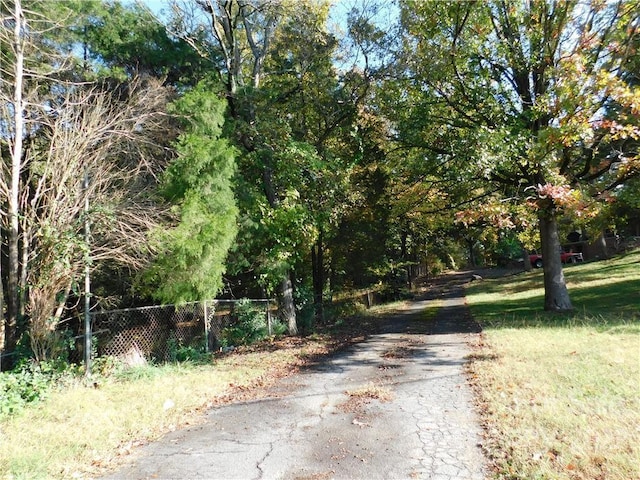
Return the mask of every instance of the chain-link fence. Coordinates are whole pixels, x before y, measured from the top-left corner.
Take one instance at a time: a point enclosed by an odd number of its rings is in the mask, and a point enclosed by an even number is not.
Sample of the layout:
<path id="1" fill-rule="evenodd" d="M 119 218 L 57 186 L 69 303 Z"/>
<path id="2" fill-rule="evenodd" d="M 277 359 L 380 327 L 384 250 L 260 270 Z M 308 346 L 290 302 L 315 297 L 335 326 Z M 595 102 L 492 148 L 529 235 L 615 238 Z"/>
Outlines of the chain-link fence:
<path id="1" fill-rule="evenodd" d="M 93 357 L 111 356 L 116 357 L 129 364 L 137 364 L 146 361 L 164 362 L 176 359 L 176 352 L 187 348 L 202 349 L 209 351 L 215 351 L 227 345 L 227 333 L 239 324 L 238 306 L 249 303 L 253 311 L 254 324 L 257 317 L 261 328 L 270 336 L 273 332 L 273 325 L 277 318 L 275 302 L 268 300 L 255 300 L 213 300 L 176 305 L 155 306 L 96 312 L 91 313 Z"/>

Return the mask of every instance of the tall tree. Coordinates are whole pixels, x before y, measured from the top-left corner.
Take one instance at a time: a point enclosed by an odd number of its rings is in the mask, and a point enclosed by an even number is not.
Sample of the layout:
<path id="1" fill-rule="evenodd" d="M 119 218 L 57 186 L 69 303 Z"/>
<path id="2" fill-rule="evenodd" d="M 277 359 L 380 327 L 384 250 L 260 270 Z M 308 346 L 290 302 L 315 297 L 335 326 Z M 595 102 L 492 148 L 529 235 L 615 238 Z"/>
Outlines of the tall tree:
<path id="1" fill-rule="evenodd" d="M 78 74 L 72 67 L 78 62 L 68 47 L 72 3 L 62 6 L 57 2 L 28 2 L 28 10 L 18 1 L 2 3 L 3 27 L 0 33 L 3 72 L 0 85 L 0 112 L 2 116 L 2 175 L 0 181 L 3 203 L 0 213 L 3 259 L 2 276 L 5 305 L 4 352 L 11 353 L 22 335 L 28 333 L 33 351 L 41 358 L 47 354 L 47 342 L 60 319 L 66 298 L 84 266 L 88 248 L 94 262 L 108 259 L 140 267 L 147 251 L 144 233 L 157 224 L 163 214 L 162 207 L 149 200 L 146 172 L 153 178 L 157 166 L 149 154 L 156 148 L 151 140 L 160 131 L 167 132 L 165 118 L 162 113 L 168 93 L 155 82 L 133 81 L 117 87 L 107 82 L 92 84 L 70 82 Z M 90 246 L 84 240 L 85 201 L 91 199 L 94 236 Z M 83 172 L 90 177 L 89 187 L 83 186 Z"/>
<path id="2" fill-rule="evenodd" d="M 279 138 L 267 144 L 280 145 L 286 153 L 275 165 L 275 177 L 281 186 L 281 190 L 295 189 L 299 197 L 299 202 L 306 213 L 307 231 L 312 234 L 304 248 L 308 253 L 298 252 L 299 257 L 308 265 L 300 269 L 313 290 L 316 318 L 323 318 L 323 292 L 327 285 L 326 271 L 328 264 L 325 252 L 339 218 L 343 213 L 353 167 L 361 155 L 357 124 L 361 106 L 367 94 L 370 81 L 366 72 L 350 70 L 342 71 L 335 67 L 335 58 L 339 51 L 339 41 L 327 28 L 329 4 L 318 4 L 299 5 L 295 14 L 284 20 L 275 32 L 272 51 L 265 63 L 270 75 L 265 78 L 263 85 L 264 97 L 260 114 L 263 125 L 279 125 Z"/>
<path id="3" fill-rule="evenodd" d="M 211 75 L 209 60 L 203 58 L 184 41 L 169 34 L 163 23 L 142 2 L 128 3 L 117 1 L 92 0 L 79 2 L 77 16 L 86 19 L 73 28 L 73 33 L 77 41 L 75 51 L 82 53 L 83 68 L 81 74 L 86 81 L 108 78 L 111 85 L 125 84 L 135 77 L 153 78 L 169 88 L 177 95 L 183 94 Z M 115 262 L 102 262 L 92 271 L 92 302 L 104 308 L 120 308 L 141 305 L 153 300 L 154 289 L 143 288 L 140 273 Z M 165 166 L 175 155 L 172 141 L 181 129 L 186 127 L 190 122 L 172 122 L 174 130 L 171 134 L 153 140 L 158 146 L 156 162 Z M 155 172 L 157 177 L 149 179 L 150 190 L 156 189 L 160 172 Z"/>
<path id="4" fill-rule="evenodd" d="M 166 302 L 176 303 L 214 298 L 221 290 L 227 252 L 235 239 L 237 210 L 232 189 L 232 179 L 235 172 L 235 150 L 227 140 L 220 138 L 224 121 L 225 102 L 217 97 L 209 85 L 203 83 L 175 102 L 175 112 L 187 125 L 185 131 L 179 136 L 176 147 L 177 158 L 171 162 L 163 176 L 163 193 L 175 206 L 178 221 L 175 227 L 158 232 L 158 249 L 161 253 L 148 273 L 157 297 Z"/>
<path id="5" fill-rule="evenodd" d="M 638 34 L 638 3 L 634 1 L 606 2 L 574 2 L 570 1 L 526 2 L 493 1 L 489 2 L 408 2 L 401 5 L 406 48 L 412 50 L 408 63 L 408 96 L 418 102 L 408 110 L 419 110 L 428 123 L 414 125 L 432 150 L 441 149 L 434 158 L 452 160 L 461 152 L 443 146 L 451 132 L 469 141 L 466 157 L 487 183 L 502 186 L 508 197 L 519 196 L 522 201 L 535 196 L 545 269 L 545 310 L 561 311 L 572 309 L 559 258 L 558 214 L 575 205 L 577 197 L 601 194 L 637 174 L 637 151 L 599 156 L 595 152 L 606 151 L 608 140 L 617 136 L 636 135 L 624 117 L 618 117 L 615 127 L 602 132 L 603 106 L 614 100 L 637 112 L 638 90 L 624 83 L 615 73 L 632 53 L 629 44 Z M 453 168 L 465 168 L 462 163 Z"/>
<path id="6" fill-rule="evenodd" d="M 69 11 L 65 8 L 58 12 L 53 11 L 50 2 L 28 2 L 29 8 L 24 8 L 21 0 L 0 2 L 2 21 L 0 33 L 1 74 L 0 81 L 3 133 L 0 139 L 2 143 L 2 175 L 0 179 L 0 189 L 6 202 L 2 209 L 2 244 L 6 262 L 3 268 L 3 298 L 6 311 L 4 326 L 4 351 L 10 353 L 15 349 L 19 337 L 25 326 L 23 319 L 26 300 L 26 286 L 27 270 L 23 260 L 27 252 L 25 245 L 29 243 L 23 239 L 20 231 L 23 205 L 27 199 L 23 194 L 23 172 L 29 160 L 26 136 L 34 130 L 29 123 L 28 106 L 38 101 L 33 98 L 37 89 L 37 83 L 31 80 L 39 77 L 44 69 L 49 69 L 49 61 L 65 66 L 65 62 L 58 49 L 47 44 L 43 39 L 45 33 L 55 29 L 59 31 L 64 14 Z"/>
<path id="7" fill-rule="evenodd" d="M 8 199 L 6 208 L 8 257 L 7 268 L 2 270 L 7 272 L 6 288 L 2 292 L 7 292 L 6 303 L 6 317 L 4 325 L 4 350 L 10 353 L 15 349 L 17 340 L 18 320 L 20 309 L 18 289 L 20 272 L 18 267 L 19 245 L 19 186 L 23 155 L 24 105 L 24 97 L 23 93 L 26 22 L 21 2 L 17 0 L 12 6 L 2 3 L 3 26 L 3 51 L 11 52 L 7 57 L 8 62 L 2 61 L 3 65 L 13 65 L 13 70 L 7 73 L 13 78 L 13 88 L 3 84 L 4 102 L 8 103 L 6 108 L 9 133 L 8 142 L 10 160 L 4 173 L 8 170 L 7 175 L 2 176 L 2 189 Z M 8 20 L 4 18 L 6 14 L 10 15 Z M 13 32 L 7 31 L 13 25 Z M 7 165 L 3 160 L 3 167 Z"/>
<path id="8" fill-rule="evenodd" d="M 143 3 L 125 4 L 114 0 L 94 2 L 82 2 L 80 14 L 84 14 L 88 19 L 74 29 L 79 42 L 83 43 L 85 60 L 91 63 L 96 75 L 126 78 L 146 75 L 161 79 L 165 85 L 181 86 L 194 86 L 209 75 L 209 63 L 200 56 L 184 40 L 171 36 L 165 27 Z"/>
<path id="9" fill-rule="evenodd" d="M 259 91 L 264 73 L 264 62 L 268 54 L 274 30 L 287 6 L 287 2 L 261 2 L 250 0 L 196 0 L 197 11 L 193 12 L 192 5 L 182 2 L 173 2 L 174 17 L 169 27 L 175 34 L 186 41 L 204 58 L 208 59 L 223 85 L 229 108 L 229 113 L 233 122 L 229 125 L 235 129 L 237 142 L 246 154 L 254 154 L 260 144 L 260 137 L 255 130 L 256 110 L 254 95 Z M 291 272 L 287 271 L 281 276 L 280 285 L 284 319 L 291 334 L 297 334 L 297 326 Z M 262 164 L 261 185 L 271 209 L 278 208 L 281 200 L 274 184 L 271 157 L 264 157 Z"/>

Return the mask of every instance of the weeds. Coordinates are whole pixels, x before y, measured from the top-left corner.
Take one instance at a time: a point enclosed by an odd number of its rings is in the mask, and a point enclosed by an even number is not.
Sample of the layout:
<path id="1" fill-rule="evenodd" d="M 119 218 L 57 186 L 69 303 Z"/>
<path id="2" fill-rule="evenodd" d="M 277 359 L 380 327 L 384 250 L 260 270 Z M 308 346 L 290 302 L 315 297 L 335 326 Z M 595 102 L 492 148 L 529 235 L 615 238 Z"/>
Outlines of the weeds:
<path id="1" fill-rule="evenodd" d="M 80 371 L 76 366 L 54 361 L 37 363 L 30 361 L 23 364 L 13 371 L 0 373 L 0 418 L 18 414 L 28 405 L 43 400 L 54 388 L 62 388 L 79 377 Z"/>

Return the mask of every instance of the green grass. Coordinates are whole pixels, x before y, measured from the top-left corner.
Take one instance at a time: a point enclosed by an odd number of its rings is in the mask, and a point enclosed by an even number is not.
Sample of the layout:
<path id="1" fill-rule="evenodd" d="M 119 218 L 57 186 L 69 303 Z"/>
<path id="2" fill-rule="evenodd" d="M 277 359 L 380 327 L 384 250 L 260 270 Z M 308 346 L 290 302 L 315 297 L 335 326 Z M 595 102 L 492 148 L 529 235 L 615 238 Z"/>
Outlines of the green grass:
<path id="1" fill-rule="evenodd" d="M 496 478 L 515 479 L 602 479 L 625 480 L 640 478 L 640 326 L 640 250 L 614 259 L 566 267 L 565 273 L 576 312 L 562 315 L 542 312 L 543 299 L 542 272 L 536 271 L 500 279 L 474 283 L 467 291 L 467 300 L 475 317 L 484 326 L 484 332 L 468 366 L 478 392 L 480 407 L 487 433 L 486 449 L 494 464 Z"/>
<path id="2" fill-rule="evenodd" d="M 564 272 L 575 312 L 564 314 L 546 314 L 541 311 L 544 303 L 543 274 L 541 270 L 515 275 L 506 278 L 474 284 L 468 288 L 467 295 L 472 298 L 473 312 L 488 328 L 500 328 L 551 325 L 597 324 L 602 322 L 623 323 L 636 323 L 640 317 L 640 251 L 635 251 L 611 260 L 566 266 Z"/>

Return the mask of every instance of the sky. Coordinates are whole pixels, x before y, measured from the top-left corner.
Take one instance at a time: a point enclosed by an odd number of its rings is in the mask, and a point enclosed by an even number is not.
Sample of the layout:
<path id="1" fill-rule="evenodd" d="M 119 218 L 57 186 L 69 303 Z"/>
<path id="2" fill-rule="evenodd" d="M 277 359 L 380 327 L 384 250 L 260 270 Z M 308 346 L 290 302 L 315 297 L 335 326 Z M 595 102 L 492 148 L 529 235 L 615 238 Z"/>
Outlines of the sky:
<path id="1" fill-rule="evenodd" d="M 374 23 L 383 28 L 397 22 L 399 13 L 397 1 L 391 0 L 332 0 L 332 7 L 328 29 L 339 39 L 345 39 L 345 35 L 347 30 L 347 17 L 352 8 L 356 7 L 360 9 L 366 8 L 379 7 L 378 12 L 373 18 Z M 162 19 L 165 13 L 169 11 L 169 5 L 172 0 L 122 0 L 123 2 L 128 3 L 140 2 L 148 7 L 158 18 Z M 358 48 L 352 51 L 353 56 L 348 63 L 354 63 L 360 66 L 361 59 L 358 53 Z M 342 51 L 351 50 L 352 45 L 347 43 L 343 44 Z M 336 65 L 338 69 L 345 68 L 350 68 L 350 65 L 344 65 L 340 66 Z M 181 0 L 188 3 L 189 0 Z"/>
<path id="2" fill-rule="evenodd" d="M 383 6 L 378 17 L 378 21 L 380 24 L 392 22 L 397 14 L 397 9 L 394 1 L 388 0 L 382 0 L 378 2 L 368 2 L 364 0 L 333 0 L 331 18 L 339 28 L 346 28 L 346 18 L 349 11 L 352 7 L 378 3 Z M 162 17 L 162 10 L 168 10 L 169 0 L 128 0 L 131 2 L 139 1 L 150 8 L 153 13 L 158 17 Z"/>

